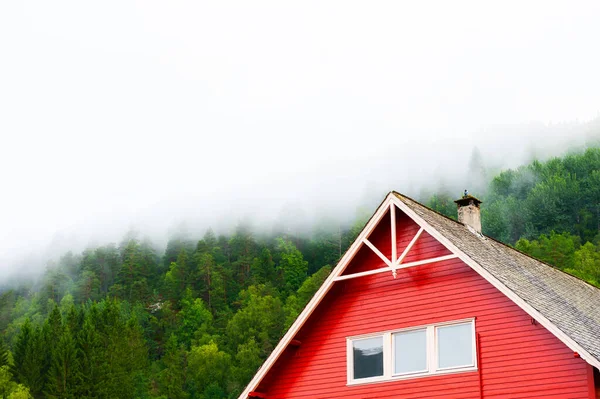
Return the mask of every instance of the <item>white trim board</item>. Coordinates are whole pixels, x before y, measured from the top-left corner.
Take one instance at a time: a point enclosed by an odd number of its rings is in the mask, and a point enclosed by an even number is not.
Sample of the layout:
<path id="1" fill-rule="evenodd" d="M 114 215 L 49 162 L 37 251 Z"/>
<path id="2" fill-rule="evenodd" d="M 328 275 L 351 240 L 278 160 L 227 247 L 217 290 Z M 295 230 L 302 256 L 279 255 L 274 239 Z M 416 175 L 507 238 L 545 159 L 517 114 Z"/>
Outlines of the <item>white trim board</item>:
<path id="1" fill-rule="evenodd" d="M 395 192 L 390 192 L 379 206 L 367 224 L 322 285 L 260 368 L 238 399 L 247 399 L 250 392 L 254 391 L 294 337 L 299 331 L 346 268 L 363 244 L 365 240 L 378 224 L 391 206 L 395 205 L 408 216 L 424 230 L 441 243 L 455 255 L 451 257 L 458 257 L 486 280 L 519 306 L 523 310 L 547 329 L 572 350 L 578 353 L 588 363 L 600 369 L 600 361 L 573 340 L 539 312 L 512 291 L 457 247 L 423 219 L 407 205 L 395 196 Z M 390 271 L 389 266 L 380 272 Z"/>
<path id="2" fill-rule="evenodd" d="M 389 267 L 385 267 L 346 275 L 342 275 L 334 278 L 334 281 L 341 281 L 370 275 L 377 274 L 390 271 L 395 272 L 400 269 L 412 267 L 432 263 L 439 262 L 452 259 L 458 258 L 458 256 L 454 254 L 450 254 L 443 256 L 416 261 L 398 265 L 391 268 Z"/>

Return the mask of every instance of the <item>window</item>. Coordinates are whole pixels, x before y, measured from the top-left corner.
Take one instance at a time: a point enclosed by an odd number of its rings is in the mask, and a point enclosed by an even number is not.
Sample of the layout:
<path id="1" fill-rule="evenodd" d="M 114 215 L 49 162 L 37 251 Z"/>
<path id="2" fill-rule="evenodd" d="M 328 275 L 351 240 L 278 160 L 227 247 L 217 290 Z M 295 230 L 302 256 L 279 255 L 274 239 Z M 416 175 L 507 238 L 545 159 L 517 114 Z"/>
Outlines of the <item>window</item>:
<path id="1" fill-rule="evenodd" d="M 475 347 L 475 332 L 474 319 L 437 324 L 347 338 L 348 384 L 355 384 L 413 377 L 474 370 L 477 369 Z"/>
<path id="2" fill-rule="evenodd" d="M 427 371 L 427 329 L 409 331 L 392 334 L 394 351 L 394 374 L 398 374 L 415 373 Z M 357 378 L 355 373 L 355 379 Z"/>
<path id="3" fill-rule="evenodd" d="M 353 366 L 354 378 L 358 379 L 365 378 L 383 376 L 383 337 L 375 337 L 371 338 L 361 339 L 353 341 Z"/>
<path id="4" fill-rule="evenodd" d="M 460 367 L 474 366 L 473 351 L 473 344 L 472 323 L 465 324 L 460 324 L 436 327 L 438 363 L 437 365 L 438 369 L 444 369 Z"/>

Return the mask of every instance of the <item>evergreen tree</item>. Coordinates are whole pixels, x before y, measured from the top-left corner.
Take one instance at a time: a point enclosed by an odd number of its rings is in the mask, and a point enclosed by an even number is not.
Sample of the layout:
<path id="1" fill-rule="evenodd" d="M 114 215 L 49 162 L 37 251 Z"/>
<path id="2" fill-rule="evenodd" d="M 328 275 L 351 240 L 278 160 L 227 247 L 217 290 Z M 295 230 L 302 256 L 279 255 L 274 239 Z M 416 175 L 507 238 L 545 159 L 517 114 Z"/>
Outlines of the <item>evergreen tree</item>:
<path id="1" fill-rule="evenodd" d="M 94 320 L 97 316 L 95 304 L 93 307 L 86 315 L 82 327 L 77 334 L 78 360 L 80 381 L 77 388 L 78 395 L 83 398 L 90 398 L 103 397 L 103 389 L 106 373 L 106 355 L 100 334 L 96 329 Z"/>
<path id="2" fill-rule="evenodd" d="M 76 285 L 75 292 L 75 296 L 78 302 L 84 302 L 88 300 L 95 300 L 99 299 L 101 290 L 101 281 L 96 274 L 96 273 L 90 270 L 85 270 L 80 276 Z"/>
<path id="3" fill-rule="evenodd" d="M 204 345 L 192 347 L 188 359 L 188 369 L 191 380 L 195 390 L 204 394 L 200 397 L 212 397 L 217 393 L 222 395 L 225 391 L 226 383 L 230 367 L 231 356 L 220 350 L 215 342 L 211 342 Z"/>
<path id="4" fill-rule="evenodd" d="M 281 252 L 281 260 L 279 265 L 279 269 L 283 273 L 284 283 L 284 288 L 288 293 L 298 289 L 306 277 L 308 269 L 308 262 L 305 261 L 301 252 L 290 241 L 286 241 L 282 239 L 278 239 L 278 247 Z"/>
<path id="5" fill-rule="evenodd" d="M 141 244 L 136 240 L 133 239 L 128 241 L 122 250 L 121 259 L 122 257 L 122 265 L 117 277 L 117 280 L 122 288 L 121 294 L 124 295 L 124 298 L 131 302 L 141 301 L 146 302 L 150 296 L 150 291 L 147 284 L 147 280 L 149 273 L 148 267 L 149 265 L 145 263 L 147 259 L 143 255 Z"/>
<path id="6" fill-rule="evenodd" d="M 37 397 L 41 395 L 45 385 L 48 359 L 47 345 L 43 335 L 41 329 L 32 327 L 30 321 L 26 320 L 22 327 L 14 348 L 14 363 L 11 369 L 12 374 L 17 382 L 26 386 L 30 389 L 32 394 Z"/>
<path id="7" fill-rule="evenodd" d="M 164 395 L 168 398 L 177 399 L 186 399 L 190 396 L 187 391 L 187 372 L 186 368 L 187 358 L 187 352 L 179 346 L 175 335 L 171 335 L 166 345 L 165 351 L 165 355 L 162 360 L 163 368 L 159 375 L 160 393 Z"/>
<path id="8" fill-rule="evenodd" d="M 267 248 L 263 248 L 261 252 L 259 257 L 254 258 L 251 268 L 252 275 L 254 283 L 259 284 L 263 284 L 269 282 L 274 283 L 276 279 L 275 263 L 272 256 L 271 251 Z"/>
<path id="9" fill-rule="evenodd" d="M 179 327 L 177 335 L 179 341 L 185 348 L 189 349 L 193 339 L 201 340 L 212 333 L 212 314 L 205 306 L 201 298 L 193 299 L 191 294 L 191 290 L 188 289 L 182 302 L 181 310 L 179 313 Z"/>
<path id="10" fill-rule="evenodd" d="M 0 367 L 7 366 L 8 364 L 8 350 L 2 338 L 0 336 Z"/>
<path id="11" fill-rule="evenodd" d="M 240 293 L 240 301 L 243 305 L 233 316 L 227 325 L 226 334 L 228 344 L 232 352 L 238 349 L 238 345 L 246 343 L 252 338 L 259 344 L 263 355 L 268 354 L 272 349 L 279 339 L 284 328 L 285 316 L 282 303 L 276 292 L 263 284 L 258 286 L 252 286 Z"/>
<path id="12" fill-rule="evenodd" d="M 17 383 L 13 380 L 8 366 L 0 366 L 0 398 L 5 399 L 32 399 L 28 388 L 23 385 Z"/>
<path id="13" fill-rule="evenodd" d="M 47 397 L 52 399 L 65 398 L 75 398 L 79 397 L 78 392 L 81 388 L 79 385 L 81 377 L 81 371 L 79 362 L 78 349 L 75 340 L 69 328 L 65 328 L 59 337 L 55 337 L 56 341 L 52 351 L 52 356 L 45 391 Z"/>
<path id="14" fill-rule="evenodd" d="M 121 267 L 119 252 L 113 244 L 97 248 L 94 252 L 94 265 L 88 269 L 94 272 L 100 281 L 100 289 L 103 294 L 108 293 L 110 287 L 114 282 Z"/>
<path id="15" fill-rule="evenodd" d="M 239 224 L 236 228 L 235 232 L 229 241 L 229 247 L 231 250 L 231 262 L 236 282 L 241 286 L 248 285 L 249 281 L 252 262 L 256 254 L 256 243 L 249 225 L 245 224 Z"/>
<path id="16" fill-rule="evenodd" d="M 196 290 L 207 304 L 210 309 L 211 307 L 211 301 L 213 294 L 214 287 L 213 286 L 212 276 L 215 271 L 215 264 L 212 254 L 205 252 L 197 251 L 194 256 L 196 265 L 194 276 Z"/>
<path id="17" fill-rule="evenodd" d="M 238 346 L 235 358 L 235 363 L 232 367 L 232 372 L 231 370 L 234 395 L 237 397 L 243 388 L 250 380 L 262 363 L 264 359 L 261 356 L 261 351 L 257 342 L 251 337 L 247 342 Z"/>

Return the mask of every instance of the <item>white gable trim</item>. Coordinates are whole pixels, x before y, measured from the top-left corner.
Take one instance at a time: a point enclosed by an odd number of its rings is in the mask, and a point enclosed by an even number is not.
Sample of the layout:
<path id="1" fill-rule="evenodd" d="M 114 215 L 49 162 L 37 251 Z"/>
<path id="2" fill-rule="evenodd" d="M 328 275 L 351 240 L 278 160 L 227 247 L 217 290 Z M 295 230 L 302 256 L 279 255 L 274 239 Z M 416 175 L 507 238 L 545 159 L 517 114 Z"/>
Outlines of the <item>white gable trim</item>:
<path id="1" fill-rule="evenodd" d="M 322 285 L 297 318 L 239 397 L 239 399 L 247 399 L 250 392 L 254 391 L 265 376 L 316 308 L 356 254 L 361 247 L 364 241 L 379 223 L 392 204 L 396 206 L 406 214 L 424 230 L 449 249 L 455 256 L 459 258 L 541 324 L 572 350 L 578 353 L 582 358 L 595 367 L 600 369 L 600 362 L 538 311 L 528 304 L 476 262 L 459 249 L 405 204 L 397 198 L 395 194 L 390 192 L 345 254 Z"/>

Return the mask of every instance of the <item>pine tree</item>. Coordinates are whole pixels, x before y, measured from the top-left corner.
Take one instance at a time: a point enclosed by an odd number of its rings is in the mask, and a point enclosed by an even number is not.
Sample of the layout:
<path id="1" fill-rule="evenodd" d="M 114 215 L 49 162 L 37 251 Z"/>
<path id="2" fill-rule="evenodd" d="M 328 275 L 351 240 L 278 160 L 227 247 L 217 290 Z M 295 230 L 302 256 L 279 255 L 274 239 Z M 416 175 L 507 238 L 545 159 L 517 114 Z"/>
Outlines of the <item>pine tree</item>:
<path id="1" fill-rule="evenodd" d="M 278 245 L 281 252 L 281 260 L 278 268 L 283 272 L 284 280 L 284 289 L 289 293 L 297 290 L 306 278 L 308 269 L 308 262 L 305 261 L 302 254 L 292 242 L 281 239 L 278 239 Z"/>
<path id="2" fill-rule="evenodd" d="M 187 353 L 184 349 L 179 347 L 177 340 L 175 335 L 171 335 L 166 345 L 165 352 L 162 362 L 164 367 L 159 375 L 160 393 L 171 399 L 186 399 L 190 395 L 186 392 L 187 372 L 186 368 L 187 358 Z"/>
<path id="3" fill-rule="evenodd" d="M 96 273 L 90 270 L 84 270 L 80 276 L 78 280 L 77 285 L 75 289 L 75 294 L 76 298 L 79 303 L 84 302 L 88 300 L 97 300 L 100 296 L 100 290 L 101 282 Z"/>
<path id="4" fill-rule="evenodd" d="M 78 386 L 81 376 L 81 371 L 78 359 L 78 351 L 75 340 L 70 330 L 66 327 L 58 338 L 52 351 L 52 355 L 45 392 L 48 398 L 54 399 L 63 398 L 74 398 L 78 397 L 77 392 Z"/>
<path id="5" fill-rule="evenodd" d="M 77 332 L 78 362 L 80 369 L 80 382 L 77 390 L 80 397 L 85 397 L 90 398 L 101 397 L 104 377 L 106 370 L 105 348 L 103 347 L 100 335 L 94 325 L 94 319 L 96 316 L 96 309 L 94 304 L 93 310 L 87 313 L 81 329 Z"/>
<path id="6" fill-rule="evenodd" d="M 189 349 L 193 339 L 200 340 L 205 336 L 212 332 L 212 322 L 213 318 L 211 313 L 206 307 L 200 298 L 193 299 L 191 290 L 187 289 L 184 297 L 181 302 L 181 310 L 178 315 L 179 321 L 179 327 L 177 335 L 179 342 Z"/>
<path id="7" fill-rule="evenodd" d="M 145 263 L 147 260 L 143 253 L 141 244 L 137 240 L 131 239 L 122 250 L 122 265 L 117 277 L 117 281 L 122 287 L 122 294 L 124 294 L 124 298 L 131 302 L 141 301 L 146 302 L 150 296 L 150 292 L 147 281 L 149 275 L 148 264 Z"/>
<path id="8" fill-rule="evenodd" d="M 238 345 L 248 342 L 251 338 L 255 340 L 266 354 L 272 349 L 279 339 L 284 326 L 285 316 L 281 299 L 277 296 L 273 296 L 278 293 L 271 287 L 264 285 L 251 286 L 246 290 L 242 291 L 239 296 L 242 306 L 229 321 L 226 328 L 227 343 L 232 354 L 238 349 Z"/>
<path id="9" fill-rule="evenodd" d="M 50 344 L 58 341 L 59 340 L 63 330 L 62 317 L 59 307 L 55 305 L 48 316 L 44 326 L 45 331 L 47 335 L 48 343 Z"/>
<path id="10" fill-rule="evenodd" d="M 8 350 L 1 337 L 0 338 L 0 367 L 2 367 L 8 365 Z"/>
<path id="11" fill-rule="evenodd" d="M 121 266 L 118 250 L 114 245 L 110 245 L 98 248 L 94 251 L 95 265 L 89 270 L 93 271 L 100 280 L 100 288 L 102 293 L 107 293 L 110 287 L 114 282 Z"/>
<path id="12" fill-rule="evenodd" d="M 206 303 L 210 309 L 212 305 L 211 301 L 212 297 L 213 287 L 212 275 L 215 269 L 214 259 L 210 253 L 197 251 L 194 256 L 194 258 L 196 265 L 196 269 L 194 275 L 195 286 L 196 290 Z"/>
<path id="13" fill-rule="evenodd" d="M 30 321 L 26 320 L 21 329 L 14 347 L 14 363 L 11 369 L 12 374 L 17 382 L 26 386 L 30 389 L 32 394 L 37 397 L 41 394 L 45 386 L 46 378 L 48 354 L 46 342 L 41 329 L 32 327 Z"/>
<path id="14" fill-rule="evenodd" d="M 269 282 L 274 283 L 276 278 L 276 274 L 275 265 L 271 252 L 268 248 L 263 248 L 259 257 L 255 258 L 252 263 L 251 269 L 251 273 L 253 278 L 253 282 L 258 284 L 262 283 L 263 284 Z"/>
<path id="15" fill-rule="evenodd" d="M 244 224 L 240 224 L 236 227 L 236 231 L 229 241 L 229 245 L 231 249 L 232 263 L 232 267 L 234 272 L 234 276 L 240 286 L 243 287 L 249 285 L 250 271 L 252 262 L 256 254 L 256 243 L 255 241 L 249 225 Z"/>
<path id="16" fill-rule="evenodd" d="M 136 319 L 130 318 L 126 321 L 122 303 L 115 300 L 106 300 L 101 303 L 102 311 L 96 324 L 96 330 L 100 333 L 104 355 L 103 367 L 106 372 L 102 376 L 102 397 L 127 399 L 141 396 L 138 383 L 144 376 L 148 360 L 148 355 L 146 345 L 141 327 Z"/>

